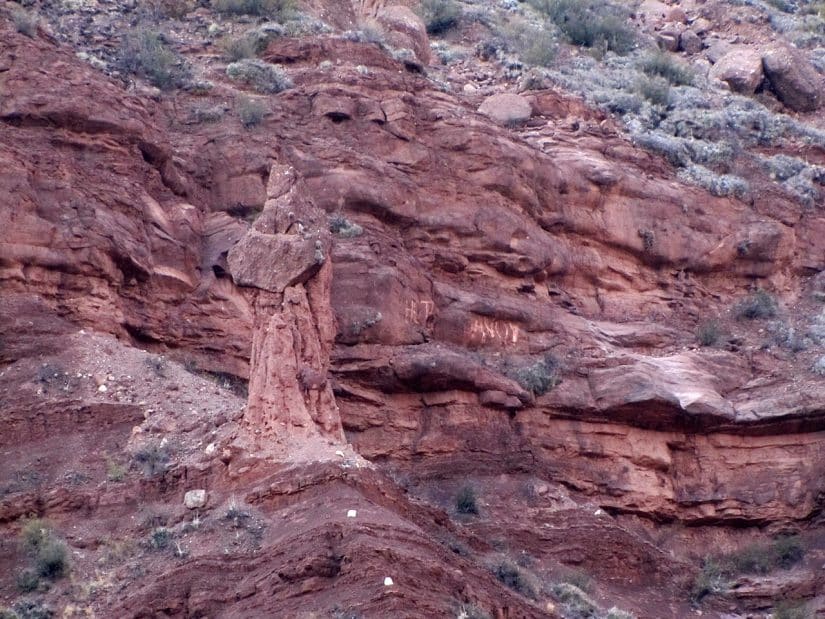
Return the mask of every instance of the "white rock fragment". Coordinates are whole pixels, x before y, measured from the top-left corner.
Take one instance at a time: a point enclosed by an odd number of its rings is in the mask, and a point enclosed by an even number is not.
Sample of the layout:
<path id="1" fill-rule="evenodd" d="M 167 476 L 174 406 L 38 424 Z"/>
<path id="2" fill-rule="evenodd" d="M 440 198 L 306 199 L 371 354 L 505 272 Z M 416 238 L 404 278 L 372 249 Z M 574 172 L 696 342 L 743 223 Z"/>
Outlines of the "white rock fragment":
<path id="1" fill-rule="evenodd" d="M 105 384 L 101 384 L 98 388 L 98 391 L 102 393 L 104 393 L 108 391 L 108 389 L 106 385 Z"/>
<path id="2" fill-rule="evenodd" d="M 347 511 L 347 517 L 350 518 L 355 518 L 357 515 L 357 511 L 353 509 Z"/>
<path id="3" fill-rule="evenodd" d="M 594 516 L 601 516 L 605 514 L 604 510 L 603 510 L 600 508 L 594 512 Z"/>
<path id="4" fill-rule="evenodd" d="M 388 576 L 384 578 L 384 586 L 392 586 L 394 583 L 392 578 Z"/>
<path id="5" fill-rule="evenodd" d="M 215 443 L 210 443 L 206 446 L 205 450 L 205 454 L 209 455 L 213 454 L 216 450 L 216 446 Z"/>
<path id="6" fill-rule="evenodd" d="M 339 450 L 337 450 L 334 454 L 340 457 L 344 457 L 345 455 L 343 451 Z"/>
<path id="7" fill-rule="evenodd" d="M 184 497 L 184 505 L 189 509 L 195 509 L 205 507 L 207 500 L 207 494 L 205 489 L 197 489 L 193 490 L 187 491 Z"/>

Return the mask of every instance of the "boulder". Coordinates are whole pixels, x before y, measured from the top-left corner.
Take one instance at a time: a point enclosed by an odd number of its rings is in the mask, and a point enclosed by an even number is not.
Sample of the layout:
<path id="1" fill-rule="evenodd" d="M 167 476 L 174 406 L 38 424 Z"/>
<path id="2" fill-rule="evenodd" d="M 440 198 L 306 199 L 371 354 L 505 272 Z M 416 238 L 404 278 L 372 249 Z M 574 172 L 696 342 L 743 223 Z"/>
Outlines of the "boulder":
<path id="1" fill-rule="evenodd" d="M 762 60 L 758 51 L 748 48 L 740 48 L 728 52 L 717 61 L 710 70 L 709 77 L 727 83 L 732 91 L 746 95 L 752 95 L 761 83 L 764 77 L 762 69 Z"/>
<path id="2" fill-rule="evenodd" d="M 236 285 L 254 287 L 272 292 L 280 293 L 287 287 L 308 281 L 320 268 L 325 260 L 325 253 L 322 241 L 317 237 L 288 234 L 264 234 L 251 229 L 229 253 L 227 259 L 230 272 Z"/>
<path id="3" fill-rule="evenodd" d="M 695 54 L 701 51 L 703 46 L 701 38 L 692 30 L 687 30 L 681 34 L 679 40 L 679 49 L 688 54 Z"/>
<path id="4" fill-rule="evenodd" d="M 700 35 L 703 35 L 707 33 L 712 29 L 713 25 L 708 19 L 704 18 L 699 18 L 694 20 L 691 24 L 691 30 L 695 32 Z"/>
<path id="5" fill-rule="evenodd" d="M 205 489 L 194 489 L 186 492 L 184 498 L 184 505 L 189 509 L 197 509 L 205 506 L 207 501 L 207 493 Z"/>
<path id="6" fill-rule="evenodd" d="M 384 29 L 389 43 L 392 47 L 410 49 L 422 65 L 430 64 L 430 46 L 429 39 L 424 22 L 412 10 L 405 6 L 393 5 L 382 8 L 378 13 L 376 19 Z"/>
<path id="7" fill-rule="evenodd" d="M 680 38 L 685 29 L 684 23 L 676 22 L 671 22 L 664 25 L 660 31 L 656 35 L 656 40 L 658 45 L 661 49 L 673 52 L 679 51 Z"/>
<path id="8" fill-rule="evenodd" d="M 523 96 L 511 93 L 503 93 L 488 97 L 481 105 L 478 109 L 479 112 L 502 124 L 518 123 L 527 121 L 532 116 L 532 109 L 528 100 Z"/>
<path id="9" fill-rule="evenodd" d="M 688 19 L 684 9 L 678 6 L 675 6 L 669 10 L 665 18 L 670 22 L 683 23 L 681 24 L 687 23 Z"/>
<path id="10" fill-rule="evenodd" d="M 762 57 L 764 72 L 773 90 L 785 106 L 795 111 L 802 112 L 814 111 L 822 106 L 825 96 L 823 79 L 803 54 L 792 48 L 785 46 L 771 48 Z"/>
<path id="11" fill-rule="evenodd" d="M 714 64 L 731 51 L 732 51 L 733 47 L 730 43 L 713 37 L 710 37 L 705 39 L 706 50 L 705 55 L 710 62 Z"/>
<path id="12" fill-rule="evenodd" d="M 636 8 L 636 13 L 641 21 L 650 26 L 654 26 L 662 23 L 666 20 L 670 7 L 666 4 L 657 0 L 643 0 L 640 5 Z"/>

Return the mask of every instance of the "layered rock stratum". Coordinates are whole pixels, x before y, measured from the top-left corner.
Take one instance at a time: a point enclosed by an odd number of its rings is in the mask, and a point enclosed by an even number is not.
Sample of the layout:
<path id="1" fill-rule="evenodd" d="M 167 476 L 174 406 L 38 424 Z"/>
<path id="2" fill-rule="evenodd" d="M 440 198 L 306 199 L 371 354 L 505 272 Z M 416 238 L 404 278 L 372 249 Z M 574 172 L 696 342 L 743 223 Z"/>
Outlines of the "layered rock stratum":
<path id="1" fill-rule="evenodd" d="M 607 114 L 554 87 L 496 96 L 444 87 L 426 73 L 431 51 L 421 24 L 407 7 L 378 7 L 375 17 L 409 56 L 336 34 L 358 21 L 359 13 L 316 1 L 311 7 L 335 32 L 275 38 L 258 56 L 285 69 L 295 87 L 262 97 L 227 79 L 219 58 L 192 41 L 190 51 L 214 87 L 161 93 L 116 79 L 79 58 L 72 45 L 42 29 L 34 38 L 18 32 L 5 12 L 0 23 L 0 552 L 0 601 L 37 604 L 65 617 L 565 617 L 575 611 L 566 587 L 588 588 L 595 617 L 617 607 L 641 617 L 765 617 L 782 602 L 802 602 L 813 617 L 824 612 L 825 383 L 817 370 L 825 341 L 824 214 L 769 187 L 744 199 L 714 196 L 681 180 L 669 162 L 634 145 Z M 806 552 L 790 569 L 744 575 L 691 601 L 704 557 L 762 546 L 790 534 Z M 29 558 L 18 537 L 33 516 L 47 523 L 67 547 L 70 575 L 25 594 L 18 587 Z M 260 125 L 245 127 L 230 104 L 244 94 L 266 106 Z M 225 110 L 214 122 L 191 121 L 211 105 Z M 470 488 L 472 507 L 455 501 Z M 765 60 L 769 76 L 783 64 Z"/>

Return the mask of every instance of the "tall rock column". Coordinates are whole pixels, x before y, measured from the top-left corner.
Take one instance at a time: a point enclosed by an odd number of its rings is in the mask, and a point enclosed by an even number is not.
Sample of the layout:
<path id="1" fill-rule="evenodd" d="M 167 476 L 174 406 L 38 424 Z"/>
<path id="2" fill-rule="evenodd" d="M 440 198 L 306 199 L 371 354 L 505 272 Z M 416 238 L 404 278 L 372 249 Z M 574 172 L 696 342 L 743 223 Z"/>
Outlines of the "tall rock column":
<path id="1" fill-rule="evenodd" d="M 325 214 L 311 203 L 301 182 L 291 167 L 275 165 L 271 170 L 267 190 L 268 198 L 262 213 L 245 235 L 229 252 L 227 262 L 235 284 L 245 289 L 255 310 L 248 404 L 244 419 L 245 428 L 263 448 L 267 442 L 275 443 L 293 437 L 321 437 L 337 441 L 344 441 L 339 412 L 328 378 L 329 358 L 335 333 L 333 314 L 330 305 L 332 266 L 328 259 L 332 238 L 327 228 Z"/>

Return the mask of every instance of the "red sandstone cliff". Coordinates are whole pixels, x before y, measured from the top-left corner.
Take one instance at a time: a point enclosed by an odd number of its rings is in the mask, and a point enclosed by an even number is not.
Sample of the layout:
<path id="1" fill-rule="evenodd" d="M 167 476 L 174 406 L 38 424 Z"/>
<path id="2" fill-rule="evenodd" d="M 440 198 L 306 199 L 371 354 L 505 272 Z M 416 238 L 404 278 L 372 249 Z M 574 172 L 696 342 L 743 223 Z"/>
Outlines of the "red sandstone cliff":
<path id="1" fill-rule="evenodd" d="M 517 128 L 500 126 L 476 112 L 476 101 L 437 89 L 415 63 L 396 60 L 372 45 L 324 35 L 274 40 L 261 57 L 286 66 L 295 87 L 270 98 L 262 125 L 247 131 L 231 114 L 212 124 L 186 125 L 188 111 L 236 94 L 224 80 L 206 95 L 182 91 L 156 99 L 131 91 L 78 60 L 65 44 L 21 35 L 5 17 L 0 26 L 0 410 L 0 533 L 0 592 L 7 604 L 16 597 L 15 574 L 27 559 L 15 539 L 27 516 L 47 518 L 68 544 L 72 574 L 41 596 L 68 616 L 292 616 L 436 617 L 482 609 L 496 617 L 562 616 L 565 606 L 551 585 L 572 567 L 590 576 L 597 604 L 625 608 L 641 617 L 690 616 L 689 588 L 702 556 L 794 532 L 805 541 L 807 557 L 792 570 L 760 579 L 747 577 L 704 607 L 707 616 L 761 616 L 780 598 L 807 601 L 822 613 L 825 384 L 810 368 L 820 356 L 819 344 L 792 351 L 773 323 L 735 319 L 737 304 L 758 288 L 772 292 L 783 328 L 802 332 L 819 324 L 824 216 L 772 192 L 761 193 L 748 203 L 682 184 L 666 162 L 631 145 L 602 114 L 553 89 L 529 94 L 531 121 Z M 469 481 L 478 496 L 478 516 L 456 514 L 453 496 Z M 717 347 L 699 347 L 694 332 L 713 318 L 727 335 Z M 500 567 L 513 563 L 542 584 L 509 588 Z M 184 493 L 205 488 L 206 504 L 184 508 Z"/>

